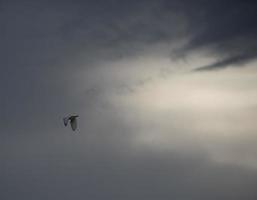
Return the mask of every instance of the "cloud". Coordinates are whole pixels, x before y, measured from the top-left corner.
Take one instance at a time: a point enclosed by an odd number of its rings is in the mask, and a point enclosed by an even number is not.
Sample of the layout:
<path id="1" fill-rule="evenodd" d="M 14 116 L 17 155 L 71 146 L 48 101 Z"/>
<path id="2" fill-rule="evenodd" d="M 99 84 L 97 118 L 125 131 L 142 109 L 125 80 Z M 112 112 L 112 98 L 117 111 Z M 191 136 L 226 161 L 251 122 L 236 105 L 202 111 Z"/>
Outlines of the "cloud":
<path id="1" fill-rule="evenodd" d="M 255 148 L 256 88 L 255 69 L 248 67 L 241 69 L 242 64 L 246 65 L 255 58 L 256 48 L 256 3 L 250 1 L 206 2 L 198 0 L 192 1 L 143 0 L 139 1 L 98 0 L 96 1 L 50 1 L 1 1 L 0 23 L 2 28 L 0 32 L 0 63 L 0 103 L 1 107 L 0 124 L 1 146 L 0 159 L 3 164 L 0 183 L 3 199 L 102 199 L 236 199 L 256 199 L 256 169 Z M 62 117 L 70 113 L 80 114 L 78 133 L 72 134 L 62 126 Z M 209 72 L 186 74 L 181 72 L 204 66 L 208 69 L 222 69 L 228 66 L 238 66 L 237 71 L 227 69 L 213 74 Z M 184 55 L 186 62 L 180 60 Z M 198 52 L 205 52 L 204 56 Z"/>
<path id="2" fill-rule="evenodd" d="M 188 20 L 189 28 L 189 35 L 191 35 L 189 43 L 180 50 L 183 54 L 191 52 L 200 49 L 208 51 L 217 56 L 218 60 L 225 58 L 224 61 L 220 61 L 205 69 L 218 69 L 233 64 L 239 66 L 242 62 L 245 63 L 256 58 L 256 34 L 257 30 L 255 25 L 256 23 L 256 14 L 255 10 L 257 5 L 254 1 L 215 1 L 209 2 L 197 1 L 193 1 L 189 4 L 186 2 L 182 1 L 180 5 L 181 10 L 184 10 Z"/>
<path id="3" fill-rule="evenodd" d="M 246 54 L 232 56 L 223 60 L 217 62 L 206 66 L 200 67 L 194 70 L 194 71 L 198 71 L 215 70 L 222 69 L 228 67 L 234 66 L 241 67 L 245 64 L 256 59 L 255 57 L 256 53 L 257 52 L 252 49 L 250 50 L 253 52 L 243 52 Z"/>

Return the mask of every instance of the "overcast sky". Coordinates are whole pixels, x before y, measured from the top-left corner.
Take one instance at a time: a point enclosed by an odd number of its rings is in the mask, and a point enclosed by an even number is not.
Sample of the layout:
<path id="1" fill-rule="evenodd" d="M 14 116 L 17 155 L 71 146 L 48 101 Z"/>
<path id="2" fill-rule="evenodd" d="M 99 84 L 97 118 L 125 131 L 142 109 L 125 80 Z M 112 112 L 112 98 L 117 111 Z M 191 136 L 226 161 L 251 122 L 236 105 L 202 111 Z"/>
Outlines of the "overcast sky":
<path id="1" fill-rule="evenodd" d="M 172 200 L 257 200 L 257 195 L 257 19 L 257 2 L 249 0 L 125 0 L 97 0 L 51 1 L 1 0 L 0 5 L 0 142 L 0 200 L 86 200 Z M 62 118 L 70 114 L 78 114 L 78 129 L 75 133 L 68 127 L 64 127 Z"/>

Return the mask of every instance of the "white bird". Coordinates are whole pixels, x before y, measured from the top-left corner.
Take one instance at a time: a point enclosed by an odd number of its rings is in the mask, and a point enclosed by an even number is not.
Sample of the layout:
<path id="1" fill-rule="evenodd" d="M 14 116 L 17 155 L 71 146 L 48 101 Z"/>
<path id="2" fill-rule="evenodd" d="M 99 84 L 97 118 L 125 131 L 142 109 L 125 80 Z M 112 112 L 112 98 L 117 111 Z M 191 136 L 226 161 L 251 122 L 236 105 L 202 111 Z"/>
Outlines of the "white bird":
<path id="1" fill-rule="evenodd" d="M 73 131 L 75 131 L 77 128 L 77 119 L 76 118 L 80 116 L 77 115 L 70 115 L 70 116 L 63 118 L 64 125 L 67 126 L 70 120 L 70 124 Z"/>

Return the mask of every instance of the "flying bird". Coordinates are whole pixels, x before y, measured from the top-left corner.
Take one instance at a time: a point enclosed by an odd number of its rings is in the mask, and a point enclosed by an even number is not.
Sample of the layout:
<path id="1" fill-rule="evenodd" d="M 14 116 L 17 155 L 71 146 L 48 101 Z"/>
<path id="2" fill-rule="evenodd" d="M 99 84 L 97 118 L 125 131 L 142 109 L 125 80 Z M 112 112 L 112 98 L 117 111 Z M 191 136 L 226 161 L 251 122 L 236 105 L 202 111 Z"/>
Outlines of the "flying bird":
<path id="1" fill-rule="evenodd" d="M 67 126 L 70 121 L 70 123 L 71 127 L 74 132 L 77 128 L 77 119 L 76 118 L 80 116 L 76 115 L 70 115 L 70 116 L 63 118 L 64 125 Z"/>

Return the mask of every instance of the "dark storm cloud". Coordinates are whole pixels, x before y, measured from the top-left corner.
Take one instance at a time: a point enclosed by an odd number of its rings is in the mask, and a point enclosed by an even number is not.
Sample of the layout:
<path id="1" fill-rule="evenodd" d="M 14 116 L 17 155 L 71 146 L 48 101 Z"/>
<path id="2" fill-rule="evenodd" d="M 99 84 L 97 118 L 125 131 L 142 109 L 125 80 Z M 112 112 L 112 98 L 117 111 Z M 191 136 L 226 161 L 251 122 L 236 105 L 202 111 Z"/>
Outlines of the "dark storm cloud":
<path id="1" fill-rule="evenodd" d="M 186 156 L 179 152 L 164 155 L 145 150 L 137 150 L 130 146 L 132 136 L 140 132 L 142 124 L 134 122 L 127 122 L 120 110 L 108 104 L 104 91 L 105 82 L 95 74 L 89 74 L 91 69 L 100 68 L 99 63 L 139 55 L 148 46 L 162 42 L 170 44 L 186 37 L 190 42 L 180 49 L 181 54 L 188 54 L 204 47 L 223 59 L 209 68 L 219 68 L 232 64 L 246 62 L 256 57 L 256 3 L 252 1 L 198 1 L 134 0 L 128 1 L 108 0 L 89 1 L 1 1 L 0 6 L 0 90 L 0 104 L 1 108 L 0 125 L 0 144 L 3 149 L 0 153 L 1 165 L 0 195 L 3 200 L 28 199 L 171 199 L 256 199 L 256 171 L 232 166 L 219 165 L 210 161 L 206 155 L 190 153 Z M 74 135 L 62 127 L 62 117 L 71 112 L 80 113 L 79 126 L 80 134 Z M 137 82 L 135 87 L 144 85 L 151 81 L 151 77 Z M 91 79 L 99 81 L 100 88 L 89 85 Z M 125 83 L 122 87 L 129 93 L 134 89 Z M 85 82 L 76 79 L 85 72 Z"/>
<path id="2" fill-rule="evenodd" d="M 242 52 L 242 54 L 241 55 L 237 55 L 231 56 L 220 61 L 216 62 L 216 63 L 201 67 L 196 69 L 195 71 L 200 71 L 213 70 L 222 69 L 228 67 L 232 65 L 236 66 L 241 67 L 248 62 L 255 59 L 256 57 L 257 51 L 253 49 L 250 49 L 251 52 L 246 52 L 248 51 Z"/>
<path id="3" fill-rule="evenodd" d="M 189 52 L 199 49 L 211 50 L 218 58 L 223 58 L 224 60 L 206 67 L 206 69 L 213 69 L 225 67 L 232 64 L 238 65 L 256 58 L 257 54 L 256 50 L 257 44 L 256 40 L 257 30 L 256 26 L 257 22 L 256 20 L 257 16 L 256 12 L 257 5 L 256 1 L 221 1 L 190 1 L 190 3 L 182 0 L 179 4 L 180 6 L 185 12 L 189 21 L 189 35 L 191 35 L 191 39 L 188 44 L 184 46 L 181 50 L 182 53 Z"/>
<path id="4" fill-rule="evenodd" d="M 57 63 L 78 60 L 82 57 L 88 61 L 97 61 L 99 57 L 107 59 L 120 58 L 140 51 L 145 45 L 153 43 L 176 40 L 180 37 L 190 37 L 189 43 L 181 49 L 182 53 L 186 53 L 202 48 L 209 48 L 215 52 L 219 56 L 228 58 L 247 54 L 248 60 L 255 57 L 256 47 L 256 11 L 257 4 L 253 1 L 203 1 L 199 0 L 189 1 L 129 1 L 131 2 L 113 0 L 111 1 L 101 1 L 76 1 L 72 2 L 66 1 L 61 4 L 57 1 L 45 2 L 10 2 L 2 3 L 1 16 L 1 23 L 3 28 L 1 33 L 3 41 L 1 50 L 4 60 L 12 65 L 10 56 L 15 55 L 15 62 L 20 65 L 27 66 L 49 65 L 49 62 L 55 64 Z"/>
<path id="5" fill-rule="evenodd" d="M 53 111 L 69 110 L 69 103 L 74 109 L 74 104 L 78 105 L 78 101 L 72 93 L 73 76 L 80 70 L 96 67 L 95 63 L 125 57 L 140 51 L 146 45 L 171 38 L 177 35 L 177 30 L 167 28 L 167 24 L 172 21 L 176 24 L 176 16 L 172 13 L 166 13 L 162 15 L 161 4 L 154 1 L 135 1 L 131 2 L 109 1 L 80 1 L 70 2 L 66 1 L 61 3 L 56 1 L 47 2 L 41 1 L 3 1 L 1 8 L 1 45 L 0 49 L 1 55 L 1 66 L 3 78 L 1 80 L 4 93 L 1 94 L 3 97 L 2 103 L 8 119 L 7 126 L 11 128 L 15 122 L 15 127 L 26 126 L 25 121 L 29 121 L 29 126 L 39 127 L 41 119 L 49 118 L 58 114 Z M 22 116 L 26 115 L 26 120 Z M 38 118 L 36 120 L 35 113 Z"/>

